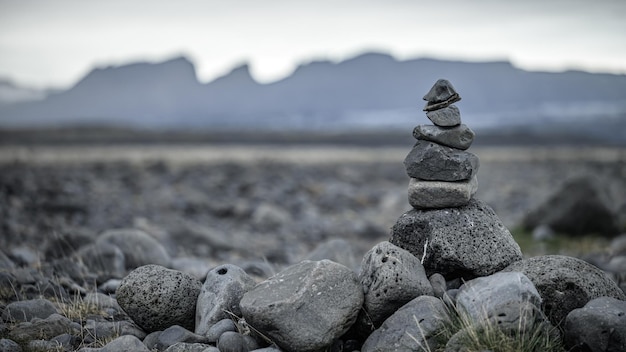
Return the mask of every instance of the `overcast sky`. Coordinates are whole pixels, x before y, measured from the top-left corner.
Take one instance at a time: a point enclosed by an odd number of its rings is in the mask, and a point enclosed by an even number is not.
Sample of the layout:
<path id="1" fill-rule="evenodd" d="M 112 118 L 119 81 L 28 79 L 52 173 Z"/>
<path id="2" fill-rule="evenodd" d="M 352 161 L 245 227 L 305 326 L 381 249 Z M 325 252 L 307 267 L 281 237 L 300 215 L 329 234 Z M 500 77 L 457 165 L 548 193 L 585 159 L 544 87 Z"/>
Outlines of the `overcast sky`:
<path id="1" fill-rule="evenodd" d="M 195 63 L 200 81 L 206 82 L 245 62 L 250 62 L 253 76 L 261 82 L 269 82 L 287 76 L 298 64 L 320 59 L 342 60 L 366 51 L 388 52 L 400 59 L 427 57 L 478 61 L 485 60 L 509 60 L 518 67 L 533 70 L 554 70 L 575 69 L 626 74 L 626 0 L 457 0 L 435 1 L 383 0 L 170 0 L 0 0 L 0 77 L 9 78 L 19 83 L 39 87 L 69 87 L 96 66 L 116 65 L 139 60 L 156 62 L 184 54 Z"/>

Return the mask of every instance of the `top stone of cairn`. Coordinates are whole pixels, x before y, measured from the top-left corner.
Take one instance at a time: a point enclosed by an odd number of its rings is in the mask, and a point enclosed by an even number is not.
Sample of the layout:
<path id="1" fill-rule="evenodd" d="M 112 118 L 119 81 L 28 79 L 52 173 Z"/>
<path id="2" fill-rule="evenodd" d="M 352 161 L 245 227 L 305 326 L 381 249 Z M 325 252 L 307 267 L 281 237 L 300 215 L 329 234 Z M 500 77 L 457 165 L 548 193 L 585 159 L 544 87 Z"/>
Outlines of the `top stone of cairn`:
<path id="1" fill-rule="evenodd" d="M 426 111 L 431 111 L 441 109 L 446 107 L 456 102 L 462 100 L 460 96 L 455 90 L 451 83 L 445 79 L 439 79 L 433 86 L 430 90 L 423 98 L 427 103 L 423 110 Z"/>

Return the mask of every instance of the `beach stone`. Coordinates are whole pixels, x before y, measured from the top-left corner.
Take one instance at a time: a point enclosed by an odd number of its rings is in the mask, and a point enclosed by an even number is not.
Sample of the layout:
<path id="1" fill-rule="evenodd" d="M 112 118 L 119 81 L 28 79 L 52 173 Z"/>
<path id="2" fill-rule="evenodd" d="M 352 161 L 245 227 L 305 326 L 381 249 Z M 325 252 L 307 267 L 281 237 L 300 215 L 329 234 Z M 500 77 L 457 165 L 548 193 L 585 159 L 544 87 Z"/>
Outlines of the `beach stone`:
<path id="1" fill-rule="evenodd" d="M 366 314 L 373 324 L 377 327 L 399 308 L 416 297 L 423 295 L 433 295 L 433 289 L 419 260 L 409 252 L 384 240 L 366 253 L 362 262 L 359 280 L 363 288 L 364 296 L 364 302 L 363 306 Z"/>
<path id="2" fill-rule="evenodd" d="M 22 352 L 22 348 L 14 341 L 9 339 L 3 338 L 1 339 L 0 340 L 0 351 L 9 352 Z"/>
<path id="3" fill-rule="evenodd" d="M 26 322 L 30 321 L 34 318 L 44 319 L 55 313 L 59 313 L 56 307 L 49 301 L 45 299 L 34 299 L 32 300 L 18 301 L 10 303 L 7 305 L 2 313 L 2 319 L 7 322 L 11 321 L 14 322 Z"/>
<path id="4" fill-rule="evenodd" d="M 523 220 L 523 226 L 530 230 L 540 225 L 547 225 L 552 229 L 557 232 L 573 235 L 596 234 L 608 236 L 615 236 L 619 235 L 618 216 L 614 205 L 615 201 L 611 199 L 608 189 L 598 178 L 591 176 L 583 176 L 569 180 L 547 200 L 525 216 Z"/>
<path id="5" fill-rule="evenodd" d="M 427 112 L 426 115 L 432 123 L 433 122 L 436 126 L 443 127 L 452 127 L 459 126 L 461 123 L 460 111 L 456 105 L 449 105 L 449 106 L 439 109 Z"/>
<path id="6" fill-rule="evenodd" d="M 126 263 L 125 256 L 122 250 L 117 246 L 104 241 L 102 241 L 85 246 L 81 248 L 77 251 L 77 256 L 90 271 L 97 274 L 102 277 L 111 278 L 122 278 L 126 273 Z"/>
<path id="7" fill-rule="evenodd" d="M 422 180 L 435 181 L 462 181 L 470 179 L 477 173 L 479 166 L 479 160 L 477 156 L 469 152 L 451 148 L 429 141 L 419 139 L 404 160 L 404 166 L 409 177 Z"/>
<path id="8" fill-rule="evenodd" d="M 204 336 L 196 334 L 178 325 L 173 325 L 164 330 L 159 334 L 157 338 L 155 347 L 159 350 L 164 350 L 173 345 L 180 342 L 189 343 L 209 343 L 209 339 Z"/>
<path id="9" fill-rule="evenodd" d="M 553 325 L 560 326 L 568 314 L 574 309 L 582 307 L 592 299 L 604 296 L 615 298 L 621 300 L 626 300 L 624 293 L 606 274 L 596 267 L 580 259 L 559 255 L 545 255 L 526 259 L 513 263 L 502 270 L 506 272 L 520 272 L 526 275 L 533 283 L 543 300 L 542 309 Z"/>
<path id="10" fill-rule="evenodd" d="M 49 261 L 62 258 L 69 257 L 80 248 L 93 242 L 96 236 L 96 234 L 89 230 L 83 229 L 66 229 L 63 233 L 59 234 L 55 232 L 48 238 L 46 240 L 43 251 L 45 259 Z"/>
<path id="11" fill-rule="evenodd" d="M 179 342 L 167 348 L 164 352 L 222 352 L 217 348 L 208 344 L 196 343 L 191 343 Z"/>
<path id="12" fill-rule="evenodd" d="M 490 321 L 501 329 L 514 330 L 533 326 L 535 321 L 547 321 L 539 309 L 542 301 L 541 297 L 531 281 L 524 274 L 517 272 L 499 272 L 488 276 L 481 277 L 468 281 L 462 285 L 456 297 L 456 305 L 458 309 L 462 309 L 474 322 L 478 323 Z"/>
<path id="13" fill-rule="evenodd" d="M 242 269 L 232 264 L 224 264 L 212 269 L 207 273 L 206 278 L 197 300 L 195 330 L 197 334 L 205 335 L 212 325 L 223 319 L 235 316 L 241 316 L 241 311 L 239 307 L 239 303 L 244 294 L 255 286 L 256 282 Z"/>
<path id="14" fill-rule="evenodd" d="M 119 335 L 132 335 L 140 339 L 146 338 L 146 333 L 134 324 L 136 323 L 129 320 L 115 321 L 99 321 L 91 319 L 88 319 L 83 326 L 86 336 L 85 340 L 93 339 L 96 337 L 102 339 L 107 339 L 115 337 Z"/>
<path id="15" fill-rule="evenodd" d="M 18 341 L 27 341 L 39 339 L 49 340 L 57 336 L 68 332 L 75 335 L 80 333 L 81 326 L 65 317 L 58 314 L 53 314 L 44 319 L 34 318 L 29 322 L 24 322 L 17 325 L 10 331 L 8 336 L 11 340 Z"/>
<path id="16" fill-rule="evenodd" d="M 406 304 L 399 309 L 392 315 L 384 321 L 382 325 L 369 336 L 361 348 L 361 352 L 409 352 L 423 350 L 427 351 L 434 350 L 440 347 L 437 341 L 437 333 L 444 325 L 449 322 L 449 317 L 445 305 L 440 299 L 430 296 L 419 296 Z"/>
<path id="17" fill-rule="evenodd" d="M 155 239 L 148 234 L 140 230 L 134 229 L 116 229 L 114 230 L 108 230 L 102 233 L 98 238 L 96 243 L 107 243 L 117 246 L 124 253 L 126 269 L 131 270 L 144 265 L 153 264 L 170 267 L 171 259 L 165 248 Z"/>
<path id="18" fill-rule="evenodd" d="M 480 276 L 487 276 L 503 269 L 512 263 L 522 259 L 522 254 L 519 246 L 493 210 L 487 204 L 480 200 L 472 198 L 468 204 L 457 208 L 434 209 L 422 210 L 413 209 L 403 214 L 397 221 L 392 228 L 389 242 L 407 250 L 418 258 L 424 258 L 423 264 L 428 276 L 440 272 L 448 281 L 459 277 L 467 280 Z"/>
<path id="19" fill-rule="evenodd" d="M 222 334 L 219 339 L 217 346 L 220 352 L 248 352 L 249 350 L 247 346 L 243 335 L 239 333 L 230 331 Z"/>
<path id="20" fill-rule="evenodd" d="M 321 243 L 302 260 L 317 261 L 327 259 L 336 262 L 354 270 L 358 268 L 358 263 L 355 257 L 354 252 L 353 245 L 344 239 L 334 238 Z"/>
<path id="21" fill-rule="evenodd" d="M 187 274 L 160 266 L 151 264 L 139 267 L 128 274 L 122 281 L 116 292 L 116 297 L 119 304 L 132 319 L 136 323 L 148 333 L 159 330 L 163 330 L 173 325 L 179 325 L 189 330 L 194 330 L 196 305 L 201 286 L 201 282 Z"/>
<path id="22" fill-rule="evenodd" d="M 421 140 L 431 141 L 438 144 L 457 149 L 464 150 L 468 149 L 474 140 L 475 134 L 471 129 L 464 124 L 461 124 L 453 127 L 442 127 L 434 125 L 419 125 L 414 128 L 413 135 L 416 139 Z"/>
<path id="23" fill-rule="evenodd" d="M 458 207 L 463 206 L 468 204 L 478 189 L 478 184 L 477 177 L 475 176 L 470 179 L 471 180 L 454 182 L 438 181 L 425 181 L 411 178 L 409 182 L 408 193 L 408 200 L 410 205 L 416 209 L 434 209 Z"/>
<path id="24" fill-rule="evenodd" d="M 609 297 L 600 297 L 590 301 L 583 307 L 572 310 L 566 317 L 564 328 L 564 343 L 567 350 L 599 352 L 602 351 L 626 351 L 626 301 L 616 299 Z"/>
<path id="25" fill-rule="evenodd" d="M 208 330 L 205 335 L 210 343 L 214 343 L 218 341 L 219 337 L 225 332 L 229 331 L 233 331 L 233 332 L 237 330 L 235 323 L 230 319 L 222 319 L 216 323 L 211 326 Z"/>
<path id="26" fill-rule="evenodd" d="M 444 79 L 439 79 L 433 86 L 429 91 L 423 98 L 427 103 L 423 111 L 430 111 L 445 108 L 451 104 L 461 100 L 461 98 L 452 85 L 448 80 Z"/>
<path id="27" fill-rule="evenodd" d="M 433 295 L 438 298 L 443 298 L 444 294 L 446 293 L 447 287 L 446 281 L 444 276 L 439 273 L 434 273 L 429 277 L 429 281 L 433 289 Z"/>
<path id="28" fill-rule="evenodd" d="M 150 352 L 146 346 L 137 337 L 130 335 L 124 335 L 117 338 L 110 342 L 102 348 L 98 349 L 95 349 L 95 351 L 102 352 Z"/>
<path id="29" fill-rule="evenodd" d="M 316 351 L 326 347 L 346 332 L 355 321 L 363 302 L 363 290 L 354 271 L 340 264 L 327 260 L 320 261 L 305 261 L 291 266 L 259 284 L 244 295 L 240 303 L 242 313 L 247 323 L 268 337 L 283 349 L 290 351 Z"/>

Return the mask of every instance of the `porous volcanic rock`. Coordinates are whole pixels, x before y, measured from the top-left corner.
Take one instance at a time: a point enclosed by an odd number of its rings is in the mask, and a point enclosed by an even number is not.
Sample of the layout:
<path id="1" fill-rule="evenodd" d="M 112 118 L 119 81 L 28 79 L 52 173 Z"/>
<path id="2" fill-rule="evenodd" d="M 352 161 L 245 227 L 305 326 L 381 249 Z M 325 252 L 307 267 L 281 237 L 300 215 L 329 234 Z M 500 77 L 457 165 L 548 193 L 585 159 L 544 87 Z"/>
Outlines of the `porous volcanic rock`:
<path id="1" fill-rule="evenodd" d="M 174 325 L 179 325 L 193 332 L 195 321 L 196 303 L 202 286 L 201 282 L 187 274 L 157 265 L 152 264 L 139 267 L 129 273 L 122 281 L 115 293 L 119 304 L 126 313 L 142 328 L 149 333 L 154 331 L 163 330 Z"/>
<path id="2" fill-rule="evenodd" d="M 438 272 L 448 279 L 460 278 L 469 279 L 479 276 L 484 276 L 492 274 L 503 269 L 512 263 L 522 259 L 522 254 L 519 246 L 495 213 L 487 204 L 480 200 L 472 198 L 467 205 L 456 208 L 432 209 L 421 210 L 413 209 L 403 214 L 397 221 L 392 228 L 389 242 L 407 250 L 418 258 L 424 258 L 423 264 L 428 276 Z"/>
<path id="3" fill-rule="evenodd" d="M 604 296 L 615 298 L 621 300 L 626 300 L 624 292 L 606 274 L 596 267 L 582 260 L 568 256 L 556 255 L 545 255 L 526 259 L 513 263 L 502 270 L 506 272 L 513 271 L 524 273 L 534 284 L 543 299 L 542 309 L 554 326 L 559 326 L 569 313 L 574 309 L 582 307 L 592 299 Z"/>

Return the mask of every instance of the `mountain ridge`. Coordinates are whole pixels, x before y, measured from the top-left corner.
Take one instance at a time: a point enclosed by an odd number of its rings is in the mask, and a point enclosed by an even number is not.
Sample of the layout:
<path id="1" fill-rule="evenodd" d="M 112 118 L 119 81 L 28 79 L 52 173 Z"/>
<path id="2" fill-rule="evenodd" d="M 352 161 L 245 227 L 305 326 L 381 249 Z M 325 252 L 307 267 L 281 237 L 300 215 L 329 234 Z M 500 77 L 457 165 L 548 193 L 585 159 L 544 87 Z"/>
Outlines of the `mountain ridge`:
<path id="1" fill-rule="evenodd" d="M 400 60 L 383 53 L 365 53 L 340 62 L 319 60 L 299 65 L 291 75 L 270 83 L 259 83 L 252 77 L 248 63 L 235 66 L 230 72 L 207 83 L 198 81 L 193 62 L 184 56 L 157 63 L 142 62 L 94 69 L 67 90 L 50 94 L 45 99 L 0 105 L 0 127 L 57 127 L 81 125 L 111 125 L 138 128 L 182 128 L 214 130 L 224 129 L 301 130 L 340 130 L 382 128 L 410 128 L 422 119 L 422 96 L 438 78 L 449 79 L 463 98 L 459 104 L 464 122 L 474 128 L 523 125 L 535 125 L 546 119 L 564 124 L 590 118 L 626 120 L 626 75 L 589 73 L 581 71 L 551 72 L 526 71 L 515 67 L 508 61 L 470 62 L 424 58 Z M 582 116 L 570 116 L 572 111 Z"/>

